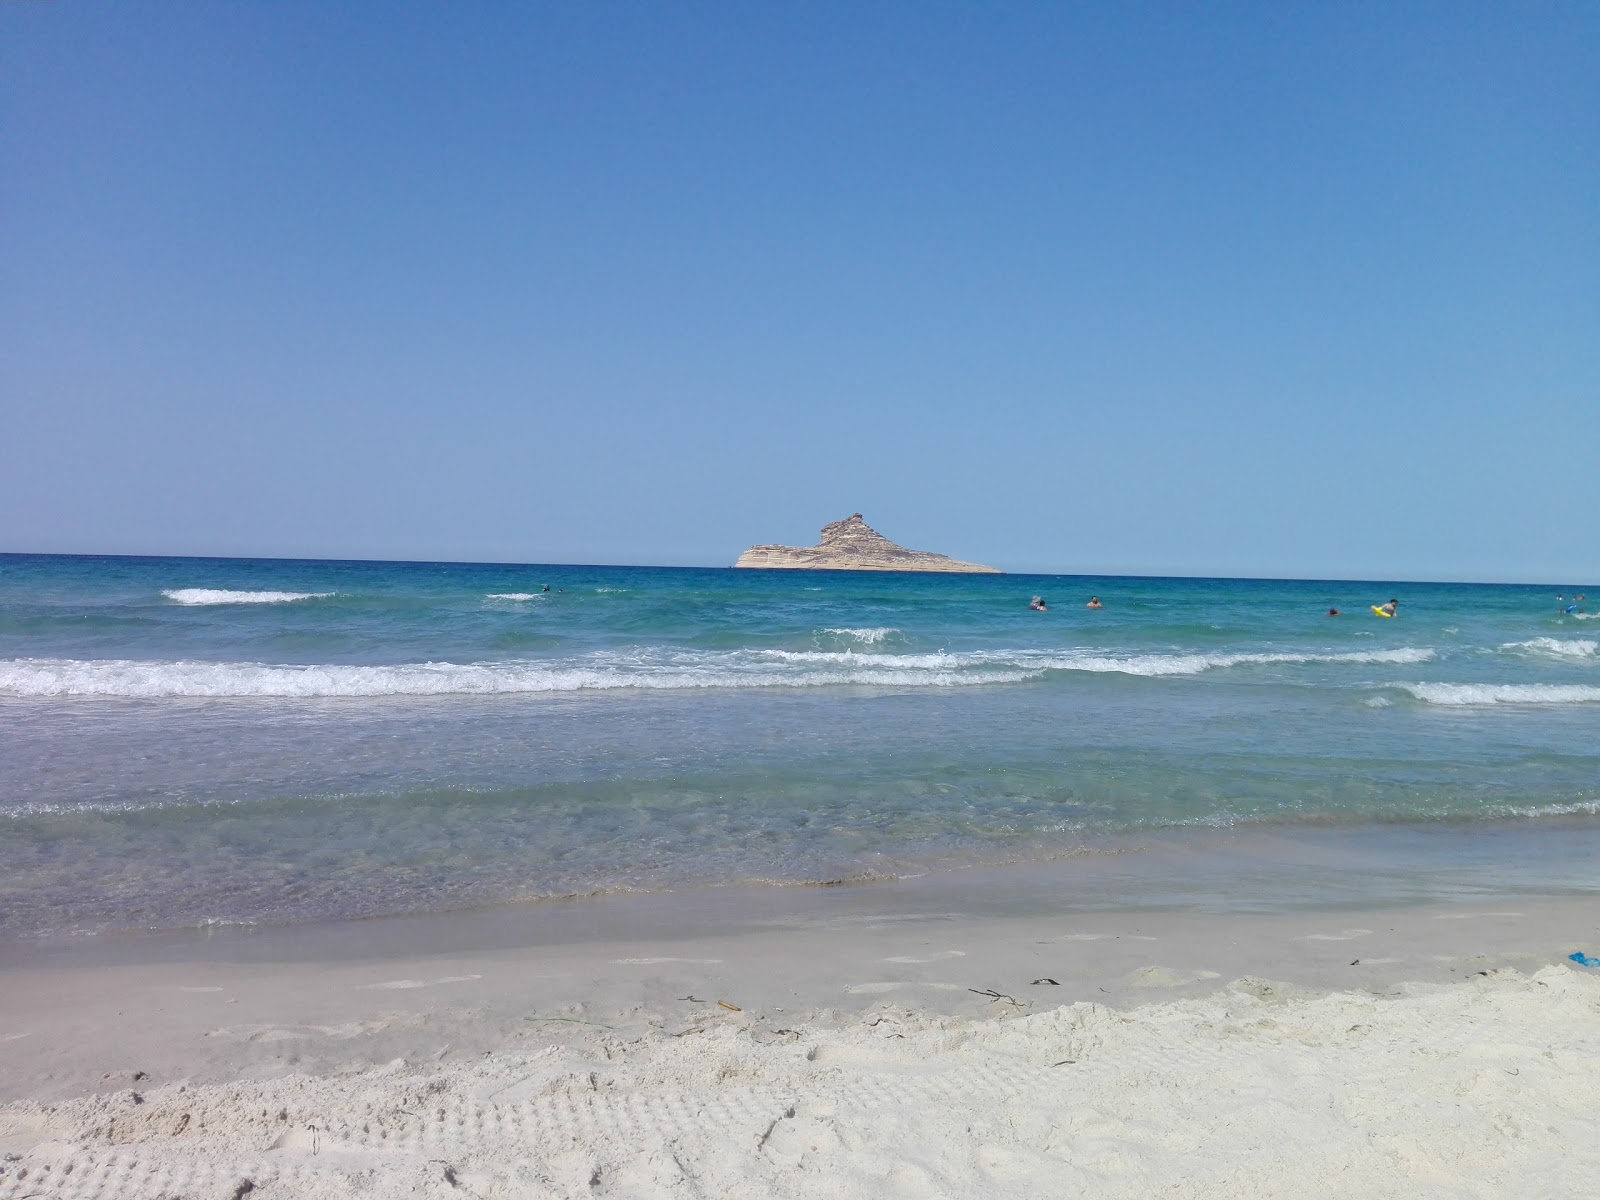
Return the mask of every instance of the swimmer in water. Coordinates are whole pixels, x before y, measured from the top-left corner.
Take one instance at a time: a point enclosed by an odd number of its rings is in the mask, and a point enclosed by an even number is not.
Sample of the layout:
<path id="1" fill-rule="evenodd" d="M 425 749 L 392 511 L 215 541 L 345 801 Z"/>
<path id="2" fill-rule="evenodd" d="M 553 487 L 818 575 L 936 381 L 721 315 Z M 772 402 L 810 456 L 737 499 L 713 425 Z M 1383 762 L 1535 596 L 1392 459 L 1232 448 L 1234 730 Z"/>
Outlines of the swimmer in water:
<path id="1" fill-rule="evenodd" d="M 1047 606 L 1040 596 L 1036 595 L 1031 598 L 1028 606 L 1030 610 L 1039 611 L 1048 611 Z"/>
<path id="2" fill-rule="evenodd" d="M 1387 616 L 1392 617 L 1395 615 L 1398 603 L 1397 599 L 1392 599 L 1378 608 L 1380 612 Z"/>
<path id="3" fill-rule="evenodd" d="M 1100 609 L 1104 607 L 1097 596 L 1091 596 L 1085 607 L 1092 609 Z"/>
<path id="4" fill-rule="evenodd" d="M 1340 610 L 1335 607 L 1330 607 L 1327 611 L 1326 615 L 1331 617 L 1341 615 Z"/>

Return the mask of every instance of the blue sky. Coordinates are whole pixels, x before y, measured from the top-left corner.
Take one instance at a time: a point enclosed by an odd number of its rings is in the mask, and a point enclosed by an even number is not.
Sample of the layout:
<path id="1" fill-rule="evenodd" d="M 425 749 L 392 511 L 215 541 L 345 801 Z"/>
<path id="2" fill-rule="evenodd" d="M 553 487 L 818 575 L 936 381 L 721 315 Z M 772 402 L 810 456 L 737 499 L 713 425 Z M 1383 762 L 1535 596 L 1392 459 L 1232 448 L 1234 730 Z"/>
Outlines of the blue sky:
<path id="1" fill-rule="evenodd" d="M 820 524 L 857 510 L 896 541 L 1021 570 L 1592 582 L 1600 571 L 1600 15 L 1595 4 L 623 4 L 73 3 L 0 4 L 0 550 L 724 564 L 753 541 L 812 542 Z"/>

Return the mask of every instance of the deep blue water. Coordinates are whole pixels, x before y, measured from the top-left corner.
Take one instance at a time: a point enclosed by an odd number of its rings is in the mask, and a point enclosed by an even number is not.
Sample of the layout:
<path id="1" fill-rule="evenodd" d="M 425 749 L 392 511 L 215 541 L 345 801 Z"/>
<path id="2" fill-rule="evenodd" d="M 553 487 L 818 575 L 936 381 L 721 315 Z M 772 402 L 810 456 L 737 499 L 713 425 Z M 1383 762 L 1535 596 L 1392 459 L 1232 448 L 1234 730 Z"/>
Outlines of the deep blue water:
<path id="1" fill-rule="evenodd" d="M 893 877 L 973 864 L 1047 859 L 1159 838 L 1322 828 L 1426 830 L 1480 828 L 1485 838 L 1554 821 L 1583 830 L 1600 809 L 1600 629 L 1567 590 L 1543 586 L 797 572 L 654 568 L 14 556 L 0 556 L 0 933 L 319 919 L 448 909 L 613 890 Z M 1394 596 L 1400 615 L 1381 620 L 1368 607 Z"/>

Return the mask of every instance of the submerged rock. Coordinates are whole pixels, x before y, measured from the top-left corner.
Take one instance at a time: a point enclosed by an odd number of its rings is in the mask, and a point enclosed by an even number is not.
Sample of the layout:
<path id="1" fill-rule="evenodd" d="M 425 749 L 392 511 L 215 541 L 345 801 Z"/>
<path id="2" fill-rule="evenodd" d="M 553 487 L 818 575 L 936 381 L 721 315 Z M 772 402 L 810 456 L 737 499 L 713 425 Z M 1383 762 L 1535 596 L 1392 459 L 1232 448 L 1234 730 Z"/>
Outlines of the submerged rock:
<path id="1" fill-rule="evenodd" d="M 757 545 L 740 554 L 734 566 L 741 568 L 765 568 L 950 572 L 955 573 L 1000 573 L 997 568 L 953 559 L 945 555 L 907 549 L 888 540 L 865 523 L 860 512 L 822 527 L 819 544 L 811 547 L 794 547 L 779 545 Z"/>

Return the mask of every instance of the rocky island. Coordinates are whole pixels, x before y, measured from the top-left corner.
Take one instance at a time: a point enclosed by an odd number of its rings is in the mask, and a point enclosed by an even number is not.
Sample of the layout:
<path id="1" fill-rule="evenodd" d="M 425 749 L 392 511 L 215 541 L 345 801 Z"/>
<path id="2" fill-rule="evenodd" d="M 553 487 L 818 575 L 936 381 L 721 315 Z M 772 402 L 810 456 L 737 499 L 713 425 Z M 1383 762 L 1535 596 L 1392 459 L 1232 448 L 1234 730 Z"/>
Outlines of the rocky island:
<path id="1" fill-rule="evenodd" d="M 765 568 L 888 571 L 925 571 L 959 573 L 1002 573 L 992 567 L 953 559 L 945 555 L 907 549 L 888 540 L 865 523 L 860 512 L 822 527 L 819 544 L 811 547 L 794 547 L 779 545 L 756 545 L 742 553 L 733 566 L 739 568 Z"/>

